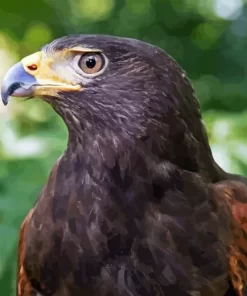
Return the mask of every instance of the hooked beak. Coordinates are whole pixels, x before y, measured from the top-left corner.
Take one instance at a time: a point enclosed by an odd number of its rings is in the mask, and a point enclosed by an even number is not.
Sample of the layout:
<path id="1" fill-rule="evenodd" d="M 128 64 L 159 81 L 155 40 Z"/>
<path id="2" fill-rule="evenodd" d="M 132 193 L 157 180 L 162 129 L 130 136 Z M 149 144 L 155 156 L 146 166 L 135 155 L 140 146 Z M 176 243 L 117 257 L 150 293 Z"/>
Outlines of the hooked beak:
<path id="1" fill-rule="evenodd" d="M 35 85 L 37 85 L 37 81 L 34 76 L 33 76 L 26 72 L 23 66 L 22 62 L 20 62 L 13 66 L 12 66 L 5 76 L 3 80 L 1 90 L 1 94 L 2 100 L 4 105 L 7 105 L 9 96 L 24 97 L 28 97 L 32 96 L 34 91 Z"/>
<path id="2" fill-rule="evenodd" d="M 57 70 L 52 67 L 53 62 L 53 58 L 47 58 L 43 52 L 37 52 L 33 54 L 24 58 L 22 61 L 11 67 L 4 77 L 1 88 L 1 95 L 4 106 L 8 104 L 9 96 L 22 97 L 45 96 L 58 97 L 58 93 L 62 91 L 77 91 L 81 89 L 80 85 L 75 85 L 71 80 L 62 78 L 61 73 Z"/>

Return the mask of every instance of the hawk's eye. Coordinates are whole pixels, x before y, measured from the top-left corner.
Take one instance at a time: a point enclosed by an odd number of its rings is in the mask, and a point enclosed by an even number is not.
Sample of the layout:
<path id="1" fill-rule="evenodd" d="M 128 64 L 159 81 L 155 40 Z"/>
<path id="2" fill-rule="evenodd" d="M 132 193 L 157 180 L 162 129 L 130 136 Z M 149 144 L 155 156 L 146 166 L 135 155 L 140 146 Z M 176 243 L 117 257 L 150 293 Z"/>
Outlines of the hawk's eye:
<path id="1" fill-rule="evenodd" d="M 104 64 L 104 57 L 99 53 L 87 53 L 82 56 L 79 61 L 79 66 L 84 73 L 89 74 L 95 74 L 98 72 L 103 68 Z"/>

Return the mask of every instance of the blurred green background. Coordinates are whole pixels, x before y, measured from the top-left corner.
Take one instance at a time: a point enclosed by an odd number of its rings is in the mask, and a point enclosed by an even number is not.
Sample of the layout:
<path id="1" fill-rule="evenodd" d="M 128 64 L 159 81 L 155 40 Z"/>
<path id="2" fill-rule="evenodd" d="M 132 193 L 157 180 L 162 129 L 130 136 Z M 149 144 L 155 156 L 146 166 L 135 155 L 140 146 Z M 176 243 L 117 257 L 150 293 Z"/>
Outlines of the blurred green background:
<path id="1" fill-rule="evenodd" d="M 247 175 L 247 55 L 247 0 L 62 0 L 58 1 L 40 0 L 23 0 L 21 1 L 1 1 L 0 8 L 0 81 L 7 69 L 15 62 L 26 55 L 38 50 L 41 46 L 55 38 L 72 33 L 96 33 L 116 35 L 136 38 L 148 41 L 163 48 L 178 61 L 187 72 L 195 87 L 202 109 L 215 159 L 226 170 Z M 65 149 L 67 133 L 66 128 L 49 106 L 39 100 L 22 101 L 13 99 L 6 108 L 0 102 L 0 295 L 7 296 L 15 294 L 15 287 L 17 234 L 21 221 L 36 199 L 55 160 Z"/>

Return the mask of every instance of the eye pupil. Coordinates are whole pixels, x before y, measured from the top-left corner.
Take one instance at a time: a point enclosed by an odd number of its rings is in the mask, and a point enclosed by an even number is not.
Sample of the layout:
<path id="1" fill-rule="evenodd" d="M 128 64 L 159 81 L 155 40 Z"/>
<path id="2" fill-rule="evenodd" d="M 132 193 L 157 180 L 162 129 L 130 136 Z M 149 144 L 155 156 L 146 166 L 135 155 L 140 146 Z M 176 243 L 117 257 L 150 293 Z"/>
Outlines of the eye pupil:
<path id="1" fill-rule="evenodd" d="M 93 57 L 89 57 L 86 61 L 86 66 L 91 69 L 95 67 L 96 65 L 96 59 Z"/>

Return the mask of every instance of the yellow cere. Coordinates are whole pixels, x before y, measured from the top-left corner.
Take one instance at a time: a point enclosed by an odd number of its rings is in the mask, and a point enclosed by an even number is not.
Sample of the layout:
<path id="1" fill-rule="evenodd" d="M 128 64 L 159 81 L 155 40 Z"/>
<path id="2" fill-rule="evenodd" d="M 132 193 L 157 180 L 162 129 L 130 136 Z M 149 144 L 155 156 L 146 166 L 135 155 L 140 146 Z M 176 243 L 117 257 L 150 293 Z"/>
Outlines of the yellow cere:
<path id="1" fill-rule="evenodd" d="M 81 85 L 73 85 L 72 81 L 68 81 L 68 79 L 62 79 L 61 75 L 60 75 L 59 71 L 56 71 L 56 67 L 52 67 L 53 63 L 59 59 L 64 59 L 68 51 L 66 50 L 60 52 L 56 52 L 49 56 L 44 52 L 40 51 L 32 54 L 22 59 L 22 63 L 25 71 L 36 78 L 38 84 L 35 90 L 35 95 L 39 96 L 40 95 L 47 95 L 52 96 L 56 95 L 60 91 L 77 91 L 81 89 Z"/>

